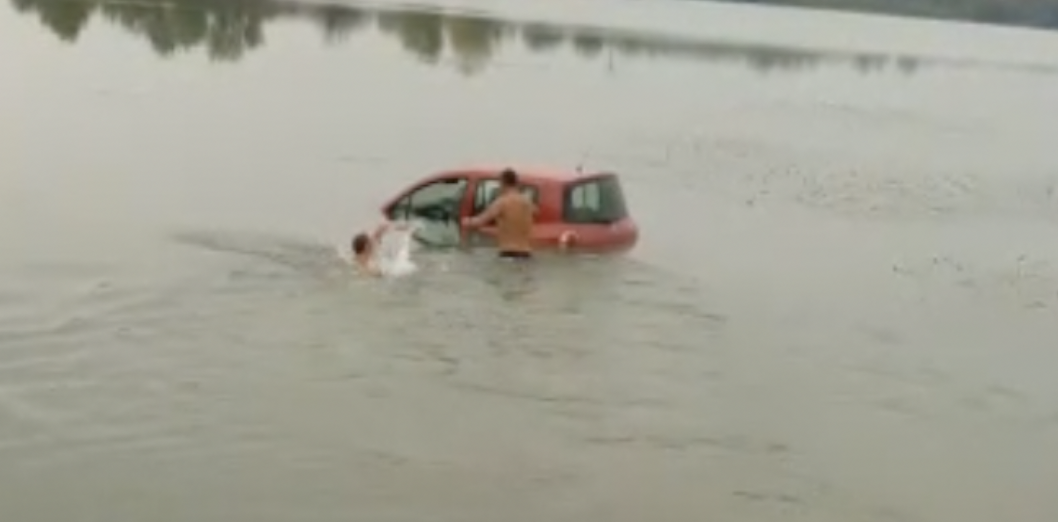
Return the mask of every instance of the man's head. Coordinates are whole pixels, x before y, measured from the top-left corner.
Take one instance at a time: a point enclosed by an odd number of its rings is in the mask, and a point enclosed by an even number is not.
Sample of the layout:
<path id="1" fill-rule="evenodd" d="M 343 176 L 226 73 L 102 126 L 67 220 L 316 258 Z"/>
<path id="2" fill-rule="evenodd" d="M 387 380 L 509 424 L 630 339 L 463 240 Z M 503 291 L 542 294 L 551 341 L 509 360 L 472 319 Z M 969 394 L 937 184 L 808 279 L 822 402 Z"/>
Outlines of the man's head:
<path id="1" fill-rule="evenodd" d="M 510 169 L 505 169 L 500 176 L 501 183 L 504 188 L 508 189 L 517 188 L 518 184 L 518 177 L 514 170 Z"/>
<path id="2" fill-rule="evenodd" d="M 366 233 L 359 233 L 353 239 L 352 244 L 353 252 L 357 255 L 362 255 L 369 252 L 371 245 L 371 241 L 369 237 Z"/>

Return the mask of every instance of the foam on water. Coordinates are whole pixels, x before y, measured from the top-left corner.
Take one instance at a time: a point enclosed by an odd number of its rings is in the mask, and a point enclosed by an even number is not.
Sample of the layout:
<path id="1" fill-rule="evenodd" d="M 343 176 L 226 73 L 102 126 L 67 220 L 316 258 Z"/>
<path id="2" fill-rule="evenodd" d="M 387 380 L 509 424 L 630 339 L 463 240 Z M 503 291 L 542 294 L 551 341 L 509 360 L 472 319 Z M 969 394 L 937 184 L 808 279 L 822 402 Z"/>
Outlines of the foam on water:
<path id="1" fill-rule="evenodd" d="M 392 229 L 383 236 L 376 254 L 376 258 L 383 275 L 387 277 L 400 277 L 416 272 L 418 267 L 411 259 L 411 235 L 418 227 L 418 223 L 411 223 L 409 227 L 403 230 Z"/>

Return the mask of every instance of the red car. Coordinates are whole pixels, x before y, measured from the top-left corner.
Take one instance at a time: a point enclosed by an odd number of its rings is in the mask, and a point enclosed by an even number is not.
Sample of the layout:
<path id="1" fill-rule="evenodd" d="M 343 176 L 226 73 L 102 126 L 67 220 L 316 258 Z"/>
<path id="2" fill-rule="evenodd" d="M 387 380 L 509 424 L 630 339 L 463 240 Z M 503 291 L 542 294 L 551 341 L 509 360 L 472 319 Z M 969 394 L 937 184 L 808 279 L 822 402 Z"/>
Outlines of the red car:
<path id="1" fill-rule="evenodd" d="M 622 186 L 617 175 L 609 172 L 550 171 L 514 169 L 524 190 L 539 208 L 535 218 L 533 244 L 536 249 L 557 248 L 564 234 L 571 238 L 569 249 L 602 253 L 625 252 L 634 247 L 638 239 L 638 228 L 628 212 Z M 414 238 L 428 246 L 447 247 L 463 245 L 494 246 L 495 225 L 469 230 L 460 226 L 462 218 L 479 214 L 499 193 L 501 167 L 444 171 L 424 178 L 398 194 L 382 207 L 382 212 L 387 219 L 396 221 L 417 220 L 422 223 Z"/>

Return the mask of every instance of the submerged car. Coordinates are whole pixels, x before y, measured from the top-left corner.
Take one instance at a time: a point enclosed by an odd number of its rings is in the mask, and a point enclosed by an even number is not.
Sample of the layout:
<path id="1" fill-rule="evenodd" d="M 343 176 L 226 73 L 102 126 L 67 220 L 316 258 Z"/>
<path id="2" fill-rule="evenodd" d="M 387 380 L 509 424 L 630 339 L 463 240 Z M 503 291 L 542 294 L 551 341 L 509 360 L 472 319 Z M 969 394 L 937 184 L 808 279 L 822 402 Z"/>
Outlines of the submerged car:
<path id="1" fill-rule="evenodd" d="M 629 214 L 622 185 L 617 174 L 609 172 L 555 171 L 513 169 L 518 175 L 521 188 L 538 207 L 534 222 L 533 247 L 539 249 L 558 248 L 563 238 L 572 238 L 567 246 L 572 250 L 602 253 L 624 252 L 634 247 L 638 239 L 638 227 Z M 461 226 L 462 218 L 479 214 L 499 195 L 500 175 L 504 168 L 482 168 L 439 172 L 421 179 L 394 197 L 381 208 L 386 219 L 397 221 L 415 220 L 421 222 L 414 235 L 417 241 L 431 247 L 494 246 L 495 224 L 469 229 Z"/>

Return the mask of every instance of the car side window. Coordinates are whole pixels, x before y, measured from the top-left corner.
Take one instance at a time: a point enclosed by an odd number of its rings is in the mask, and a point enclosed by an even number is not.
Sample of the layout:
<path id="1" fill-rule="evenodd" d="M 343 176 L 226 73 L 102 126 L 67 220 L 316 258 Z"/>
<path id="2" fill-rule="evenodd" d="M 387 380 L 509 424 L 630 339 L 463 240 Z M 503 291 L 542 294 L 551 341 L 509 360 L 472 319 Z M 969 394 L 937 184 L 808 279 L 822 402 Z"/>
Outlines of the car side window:
<path id="1" fill-rule="evenodd" d="M 565 215 L 565 221 L 572 223 L 590 223 L 595 221 L 595 216 L 599 214 L 601 209 L 601 201 L 598 185 L 593 183 L 578 184 L 569 190 Z"/>
<path id="2" fill-rule="evenodd" d="M 501 186 L 499 179 L 495 178 L 489 178 L 480 180 L 476 188 L 472 212 L 475 216 L 486 209 L 499 195 Z M 523 184 L 522 189 L 523 194 L 526 194 L 535 205 L 539 206 L 539 190 L 537 186 L 530 184 Z"/>
<path id="3" fill-rule="evenodd" d="M 576 183 L 566 188 L 563 212 L 564 221 L 568 223 L 593 224 L 604 224 L 613 223 L 627 217 L 627 211 L 622 187 L 616 176 L 604 176 Z"/>
<path id="4" fill-rule="evenodd" d="M 407 202 L 402 201 L 398 206 L 406 206 L 406 216 L 415 219 L 442 221 L 452 220 L 459 221 L 459 209 L 468 181 L 464 178 L 451 178 L 436 181 L 423 186 L 413 192 L 406 198 Z"/>
<path id="5" fill-rule="evenodd" d="M 595 184 L 582 184 L 574 188 L 571 192 L 570 201 L 571 199 L 571 209 L 583 212 L 598 212 L 600 208 L 599 186 Z"/>

